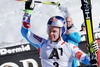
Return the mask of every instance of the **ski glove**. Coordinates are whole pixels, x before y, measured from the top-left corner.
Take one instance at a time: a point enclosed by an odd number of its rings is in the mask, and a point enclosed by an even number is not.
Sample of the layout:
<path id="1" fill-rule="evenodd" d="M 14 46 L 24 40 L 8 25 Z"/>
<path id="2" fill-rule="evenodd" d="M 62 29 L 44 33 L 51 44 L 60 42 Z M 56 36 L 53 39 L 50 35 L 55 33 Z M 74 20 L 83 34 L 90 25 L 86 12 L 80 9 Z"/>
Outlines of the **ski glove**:
<path id="1" fill-rule="evenodd" d="M 34 1 L 35 0 L 27 0 L 25 3 L 25 10 L 33 10 L 35 6 Z"/>
<path id="2" fill-rule="evenodd" d="M 96 39 L 93 43 L 92 47 L 95 52 L 97 52 L 99 49 L 98 43 Z"/>

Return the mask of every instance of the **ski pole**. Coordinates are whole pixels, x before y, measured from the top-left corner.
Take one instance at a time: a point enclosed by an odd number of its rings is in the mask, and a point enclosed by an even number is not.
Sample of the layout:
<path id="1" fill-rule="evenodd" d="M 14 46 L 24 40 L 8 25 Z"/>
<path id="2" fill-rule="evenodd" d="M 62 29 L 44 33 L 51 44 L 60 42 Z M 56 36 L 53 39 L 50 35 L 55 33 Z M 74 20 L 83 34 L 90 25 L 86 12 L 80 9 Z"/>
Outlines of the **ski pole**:
<path id="1" fill-rule="evenodd" d="M 45 1 L 47 2 L 38 1 L 34 1 L 34 3 L 38 3 L 50 5 L 55 5 L 60 6 L 60 2 L 55 2 L 51 1 L 53 2 Z M 15 0 L 18 1 L 30 1 L 28 0 Z"/>

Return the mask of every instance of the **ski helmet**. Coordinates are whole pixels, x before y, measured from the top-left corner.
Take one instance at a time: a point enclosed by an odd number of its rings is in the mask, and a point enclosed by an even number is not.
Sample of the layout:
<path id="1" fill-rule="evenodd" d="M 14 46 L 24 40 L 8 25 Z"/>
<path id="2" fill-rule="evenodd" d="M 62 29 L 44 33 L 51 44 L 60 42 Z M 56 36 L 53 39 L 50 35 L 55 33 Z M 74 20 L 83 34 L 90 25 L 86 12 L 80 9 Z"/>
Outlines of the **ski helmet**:
<path id="1" fill-rule="evenodd" d="M 60 27 L 60 36 L 62 36 L 65 32 L 65 27 L 66 29 L 65 24 L 65 19 L 63 17 L 59 16 L 54 16 L 49 19 L 47 24 L 49 25 L 47 26 L 53 26 Z"/>

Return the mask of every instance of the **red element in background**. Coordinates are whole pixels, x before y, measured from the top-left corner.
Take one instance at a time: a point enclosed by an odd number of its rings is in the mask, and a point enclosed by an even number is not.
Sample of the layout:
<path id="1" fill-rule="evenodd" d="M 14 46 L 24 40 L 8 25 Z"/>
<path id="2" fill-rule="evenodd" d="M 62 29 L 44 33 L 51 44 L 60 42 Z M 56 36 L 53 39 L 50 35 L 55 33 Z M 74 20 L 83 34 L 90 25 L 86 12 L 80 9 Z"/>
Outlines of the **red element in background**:
<path id="1" fill-rule="evenodd" d="M 98 50 L 97 55 L 98 60 L 97 58 L 98 61 L 98 67 L 100 67 L 100 50 Z M 100 39 L 97 39 L 98 44 L 100 47 Z"/>
<path id="2" fill-rule="evenodd" d="M 40 55 L 40 48 L 38 48 L 38 52 Z"/>

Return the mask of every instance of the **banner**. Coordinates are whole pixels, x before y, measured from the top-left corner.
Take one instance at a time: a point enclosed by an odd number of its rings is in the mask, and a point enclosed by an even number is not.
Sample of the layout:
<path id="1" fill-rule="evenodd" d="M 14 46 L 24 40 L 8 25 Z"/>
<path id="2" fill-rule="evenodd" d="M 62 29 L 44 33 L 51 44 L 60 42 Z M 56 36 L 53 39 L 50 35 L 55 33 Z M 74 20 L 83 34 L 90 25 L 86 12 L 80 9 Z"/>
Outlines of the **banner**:
<path id="1" fill-rule="evenodd" d="M 21 44 L 21 45 L 10 47 L 0 49 L 0 67 L 41 67 L 40 58 L 38 57 L 40 57 L 37 50 L 32 46 L 29 44 Z"/>

